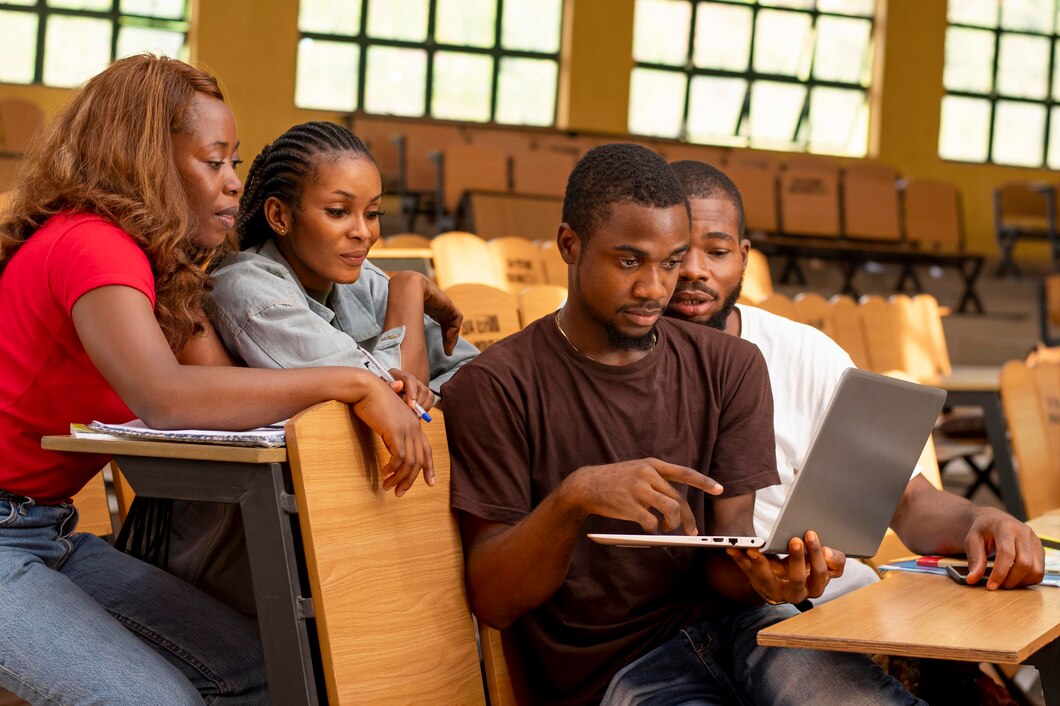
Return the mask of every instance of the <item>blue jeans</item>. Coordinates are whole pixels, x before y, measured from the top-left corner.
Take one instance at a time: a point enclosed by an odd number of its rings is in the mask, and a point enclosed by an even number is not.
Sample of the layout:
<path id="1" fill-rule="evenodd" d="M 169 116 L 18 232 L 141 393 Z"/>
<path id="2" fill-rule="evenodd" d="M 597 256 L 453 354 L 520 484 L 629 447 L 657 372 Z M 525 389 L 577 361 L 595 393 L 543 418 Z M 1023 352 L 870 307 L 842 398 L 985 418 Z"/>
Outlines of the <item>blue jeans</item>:
<path id="1" fill-rule="evenodd" d="M 71 505 L 41 506 L 30 500 L 0 496 L 0 653 L 0 686 L 35 704 L 202 704 L 235 705 L 268 703 L 262 654 L 255 624 L 164 571 L 121 553 L 94 535 L 74 534 L 78 514 Z"/>
<path id="2" fill-rule="evenodd" d="M 811 703 L 816 705 L 923 704 L 864 655 L 789 648 L 764 647 L 757 645 L 757 631 L 798 613 L 792 605 L 753 607 L 740 613 L 712 618 L 684 629 L 677 636 L 620 670 L 612 680 L 602 702 L 603 706 L 624 706 L 636 704 L 695 705 L 738 704 L 801 705 Z"/>

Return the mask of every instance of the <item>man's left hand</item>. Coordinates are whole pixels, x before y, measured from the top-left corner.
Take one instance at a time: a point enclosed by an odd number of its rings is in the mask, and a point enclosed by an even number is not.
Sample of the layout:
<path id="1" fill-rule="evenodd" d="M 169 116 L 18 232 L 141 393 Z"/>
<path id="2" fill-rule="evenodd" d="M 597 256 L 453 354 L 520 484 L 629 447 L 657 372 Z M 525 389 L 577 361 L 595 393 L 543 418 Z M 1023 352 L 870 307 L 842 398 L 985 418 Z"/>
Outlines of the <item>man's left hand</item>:
<path id="1" fill-rule="evenodd" d="M 783 559 L 763 554 L 757 549 L 742 550 L 733 548 L 727 550 L 729 555 L 748 577 L 753 588 L 766 600 L 773 603 L 797 603 L 822 595 L 829 581 L 842 575 L 846 558 L 842 552 L 822 545 L 816 533 L 811 530 L 802 538 L 794 537 L 788 542 L 789 555 Z"/>

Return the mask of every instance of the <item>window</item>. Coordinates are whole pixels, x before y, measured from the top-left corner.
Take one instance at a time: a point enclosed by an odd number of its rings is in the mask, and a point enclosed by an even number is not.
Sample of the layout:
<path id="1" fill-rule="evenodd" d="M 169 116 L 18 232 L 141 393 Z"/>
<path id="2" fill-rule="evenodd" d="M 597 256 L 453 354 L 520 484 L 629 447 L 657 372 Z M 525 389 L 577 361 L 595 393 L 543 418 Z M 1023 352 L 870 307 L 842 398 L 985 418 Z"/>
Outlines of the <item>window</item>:
<path id="1" fill-rule="evenodd" d="M 301 0 L 299 18 L 300 31 L 295 103 L 300 107 L 468 121 L 547 126 L 554 125 L 563 0 Z"/>
<path id="2" fill-rule="evenodd" d="M 942 103 L 938 153 L 945 159 L 1034 167 L 1060 168 L 1060 71 L 1056 65 L 1060 58 L 1056 0 L 950 0 L 945 48 L 944 95 Z"/>
<path id="3" fill-rule="evenodd" d="M 60 87 L 76 86 L 98 73 L 115 59 L 145 51 L 183 59 L 187 59 L 188 0 L 0 0 L 0 27 L 4 27 L 4 38 L 0 45 L 0 82 L 28 84 L 37 83 Z"/>
<path id="4" fill-rule="evenodd" d="M 694 142 L 856 156 L 866 155 L 868 124 L 867 94 L 872 60 L 873 0 L 635 0 L 634 63 L 631 79 L 629 125 L 630 133 L 688 140 Z"/>

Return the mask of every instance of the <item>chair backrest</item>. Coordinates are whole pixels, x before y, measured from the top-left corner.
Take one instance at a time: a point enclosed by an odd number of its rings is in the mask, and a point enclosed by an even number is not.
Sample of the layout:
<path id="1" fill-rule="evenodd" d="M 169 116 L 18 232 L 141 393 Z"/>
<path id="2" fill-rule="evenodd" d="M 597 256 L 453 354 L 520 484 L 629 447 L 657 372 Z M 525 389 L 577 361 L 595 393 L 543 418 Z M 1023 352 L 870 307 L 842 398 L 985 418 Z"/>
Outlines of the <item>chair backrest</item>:
<path id="1" fill-rule="evenodd" d="M 745 211 L 745 225 L 748 233 L 778 233 L 778 218 L 777 173 L 774 167 L 749 163 L 733 163 L 731 160 L 725 171 L 740 191 Z"/>
<path id="2" fill-rule="evenodd" d="M 464 316 L 461 335 L 481 350 L 501 339 L 521 329 L 517 298 L 508 292 L 487 285 L 475 284 L 462 284 L 444 289 Z"/>
<path id="3" fill-rule="evenodd" d="M 834 339 L 834 327 L 832 323 L 832 307 L 828 300 L 816 293 L 799 293 L 793 300 L 796 313 L 796 320 L 815 328 Z"/>
<path id="4" fill-rule="evenodd" d="M 509 192 L 509 158 L 506 152 L 494 148 L 460 144 L 453 144 L 440 151 L 442 166 L 443 191 L 440 195 L 444 202 L 445 208 L 451 213 L 456 211 L 464 194 L 470 191 Z"/>
<path id="5" fill-rule="evenodd" d="M 832 337 L 840 347 L 844 349 L 858 368 L 871 370 L 867 341 L 858 305 L 853 299 L 845 295 L 835 295 L 830 299 L 831 313 Z"/>
<path id="6" fill-rule="evenodd" d="M 343 404 L 333 401 L 314 406 L 294 417 L 286 426 L 291 472 L 312 594 L 328 700 L 334 704 L 431 703 L 443 696 L 446 703 L 476 705 L 485 703 L 475 635 L 464 584 L 464 564 L 458 527 L 449 507 L 449 459 L 442 415 L 424 428 L 433 450 L 437 485 L 431 489 L 420 478 L 401 499 L 382 489 L 380 472 L 389 457 L 381 441 Z"/>
<path id="7" fill-rule="evenodd" d="M 464 144 L 467 140 L 459 126 L 421 122 L 410 122 L 405 124 L 398 133 L 404 144 L 401 169 L 404 179 L 404 186 L 407 191 L 423 192 L 434 191 L 438 188 L 437 177 L 437 166 L 430 156 L 434 152 L 445 149 L 452 145 Z"/>
<path id="8" fill-rule="evenodd" d="M 517 294 L 529 286 L 546 284 L 546 278 L 542 251 L 533 241 L 517 236 L 508 236 L 490 240 L 487 244 L 494 259 L 494 268 L 501 282 L 510 293 Z"/>
<path id="9" fill-rule="evenodd" d="M 907 373 L 918 382 L 927 383 L 935 381 L 939 376 L 937 345 L 937 339 L 933 331 L 929 329 L 921 307 L 917 306 L 908 295 L 900 294 L 889 298 L 888 303 L 899 328 L 897 342 L 901 364 L 900 369 Z"/>
<path id="10" fill-rule="evenodd" d="M 1039 317 L 1040 327 L 1039 336 L 1042 343 L 1047 346 L 1060 346 L 1060 273 L 1044 276 L 1040 285 L 1039 294 Z"/>
<path id="11" fill-rule="evenodd" d="M 899 213 L 899 194 L 897 186 L 897 172 L 885 165 L 849 163 L 844 172 L 842 196 L 844 220 L 844 233 L 848 238 L 890 241 L 901 240 L 901 231 Z"/>
<path id="12" fill-rule="evenodd" d="M 568 284 L 568 265 L 563 259 L 560 253 L 555 239 L 541 241 L 540 247 L 543 253 L 543 261 L 545 269 L 547 283 L 553 285 L 561 286 L 566 288 Z"/>
<path id="13" fill-rule="evenodd" d="M 77 531 L 103 536 L 113 534 L 114 530 L 103 472 L 96 474 L 73 498 L 73 502 L 79 514 Z"/>
<path id="14" fill-rule="evenodd" d="M 868 369 L 881 374 L 893 370 L 906 371 L 900 343 L 901 327 L 895 309 L 889 302 L 878 296 L 863 296 L 860 301 L 858 311 L 865 337 L 868 360 Z"/>
<path id="15" fill-rule="evenodd" d="M 909 178 L 902 181 L 904 225 L 905 238 L 911 242 L 944 252 L 959 252 L 963 250 L 964 242 L 961 226 L 959 192 L 953 184 L 941 181 Z"/>
<path id="16" fill-rule="evenodd" d="M 501 286 L 502 282 L 496 272 L 493 255 L 486 242 L 474 234 L 462 232 L 451 232 L 438 235 L 431 240 L 430 247 L 432 252 L 436 282 L 443 289 L 459 284 L 468 283 L 477 283 Z"/>
<path id="17" fill-rule="evenodd" d="M 412 233 L 402 233 L 389 236 L 382 239 L 376 246 L 382 245 L 386 248 L 410 248 L 414 249 L 431 247 L 431 239 L 424 235 Z"/>
<path id="18" fill-rule="evenodd" d="M 42 109 L 37 103 L 20 98 L 0 98 L 0 150 L 17 153 L 21 153 L 27 151 L 34 135 L 45 123 L 44 113 Z"/>
<path id="19" fill-rule="evenodd" d="M 471 192 L 468 199 L 469 210 L 464 215 L 471 228 L 483 238 L 488 240 L 498 237 L 517 235 L 532 240 L 555 239 L 558 226 L 562 221 L 562 197 L 533 196 L 520 194 L 504 194 L 480 192 Z"/>
<path id="20" fill-rule="evenodd" d="M 795 307 L 792 301 L 786 296 L 782 294 L 774 292 L 773 294 L 760 301 L 755 306 L 771 313 L 793 320 L 797 320 L 797 315 Z"/>
<path id="21" fill-rule="evenodd" d="M 568 291 L 566 287 L 549 284 L 541 284 L 523 289 L 518 295 L 518 300 L 521 323 L 524 328 L 529 324 L 540 318 L 558 310 L 567 300 Z"/>
<path id="22" fill-rule="evenodd" d="M 1002 401 L 1018 465 L 1020 485 L 1028 517 L 1037 517 L 1060 506 L 1060 363 L 1040 363 L 1032 367 L 1021 361 L 1011 361 L 1001 371 L 1000 384 Z"/>
<path id="23" fill-rule="evenodd" d="M 533 702 L 530 696 L 525 674 L 521 661 L 514 656 L 518 653 L 517 647 L 511 642 L 511 633 L 499 631 L 488 626 L 480 624 L 479 631 L 488 696 L 490 706 L 530 706 Z"/>
<path id="24" fill-rule="evenodd" d="M 839 173 L 817 168 L 810 168 L 800 163 L 790 164 L 780 175 L 780 227 L 784 235 L 838 238 L 840 234 L 839 197 Z"/>
<path id="25" fill-rule="evenodd" d="M 767 257 L 760 251 L 753 248 L 748 252 L 748 261 L 745 269 L 741 296 L 741 300 L 755 305 L 775 293 L 774 291 Z"/>
<path id="26" fill-rule="evenodd" d="M 919 326 L 923 328 L 924 334 L 931 345 L 936 373 L 941 376 L 947 376 L 952 374 L 952 365 L 944 330 L 942 315 L 937 299 L 932 295 L 924 293 L 912 297 L 913 306 L 919 311 Z"/>
<path id="27" fill-rule="evenodd" d="M 512 191 L 519 194 L 539 195 L 563 198 L 567 182 L 576 161 L 574 154 L 545 150 L 527 150 L 512 153 Z"/>
<path id="28" fill-rule="evenodd" d="M 1022 230 L 1045 231 L 1049 228 L 1048 209 L 1050 198 L 1055 198 L 1055 188 L 1048 184 L 1027 182 L 1010 182 L 995 188 L 997 228 L 1014 228 Z"/>

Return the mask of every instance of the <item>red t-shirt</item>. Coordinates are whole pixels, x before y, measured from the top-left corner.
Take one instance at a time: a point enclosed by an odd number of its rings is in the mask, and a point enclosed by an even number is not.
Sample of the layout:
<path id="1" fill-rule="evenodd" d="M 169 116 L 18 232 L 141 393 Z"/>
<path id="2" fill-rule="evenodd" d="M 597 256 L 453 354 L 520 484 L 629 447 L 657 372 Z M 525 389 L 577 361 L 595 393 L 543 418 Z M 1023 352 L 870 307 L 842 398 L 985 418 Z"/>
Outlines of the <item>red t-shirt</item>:
<path id="1" fill-rule="evenodd" d="M 50 219 L 20 247 L 0 275 L 0 394 L 0 489 L 31 497 L 46 505 L 61 502 L 75 494 L 109 459 L 103 456 L 61 453 L 40 449 L 40 438 L 45 435 L 68 434 L 70 422 L 126 422 L 134 416 L 90 360 L 76 332 L 70 313 L 75 302 L 84 294 L 100 286 L 125 285 L 143 293 L 155 304 L 155 280 L 146 254 L 129 235 L 115 225 L 93 214 L 63 214 Z"/>

